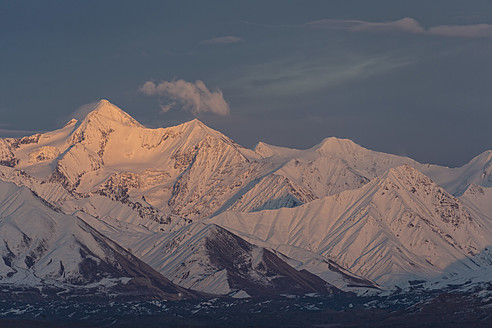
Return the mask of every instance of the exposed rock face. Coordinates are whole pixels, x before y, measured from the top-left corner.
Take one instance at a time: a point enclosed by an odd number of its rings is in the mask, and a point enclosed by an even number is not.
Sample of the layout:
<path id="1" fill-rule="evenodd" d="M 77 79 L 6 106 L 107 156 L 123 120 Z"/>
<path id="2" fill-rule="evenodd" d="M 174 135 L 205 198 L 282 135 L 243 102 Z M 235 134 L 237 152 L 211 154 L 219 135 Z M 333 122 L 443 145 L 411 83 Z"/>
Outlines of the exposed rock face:
<path id="1" fill-rule="evenodd" d="M 199 223 L 193 223 L 169 235 L 151 241 L 158 247 L 148 248 L 148 243 L 141 243 L 139 248 L 132 250 L 176 283 L 186 287 L 211 293 L 231 294 L 240 291 L 244 291 L 251 296 L 287 294 L 324 293 L 338 293 L 338 289 L 316 276 L 304 270 L 300 271 L 295 269 L 269 250 L 254 245 L 218 226 Z"/>
<path id="2" fill-rule="evenodd" d="M 29 162 L 33 164 L 50 160 L 56 159 L 60 154 L 59 150 L 57 148 L 50 146 L 45 146 L 43 147 L 39 147 L 41 148 L 35 150 L 29 154 Z"/>
<path id="3" fill-rule="evenodd" d="M 18 162 L 18 160 L 13 153 L 10 145 L 9 142 L 3 139 L 0 139 L 0 165 L 11 167 L 15 167 L 15 166 Z"/>

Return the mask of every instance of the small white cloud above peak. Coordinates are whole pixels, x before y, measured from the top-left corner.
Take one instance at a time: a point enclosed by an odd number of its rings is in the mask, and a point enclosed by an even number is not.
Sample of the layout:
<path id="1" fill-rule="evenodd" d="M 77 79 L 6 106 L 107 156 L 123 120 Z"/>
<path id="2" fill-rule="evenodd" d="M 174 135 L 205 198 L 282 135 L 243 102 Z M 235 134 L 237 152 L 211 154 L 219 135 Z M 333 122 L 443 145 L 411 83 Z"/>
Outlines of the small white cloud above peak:
<path id="1" fill-rule="evenodd" d="M 219 115 L 229 115 L 230 111 L 229 104 L 226 102 L 220 89 L 210 91 L 202 80 L 198 80 L 194 83 L 181 80 L 175 80 L 173 81 L 163 81 L 159 83 L 155 83 L 151 81 L 147 81 L 140 87 L 140 91 L 144 94 L 150 96 L 158 96 L 168 103 L 160 108 L 165 112 L 169 111 L 172 108 L 178 106 L 183 110 L 191 112 L 196 115 L 207 112 Z"/>

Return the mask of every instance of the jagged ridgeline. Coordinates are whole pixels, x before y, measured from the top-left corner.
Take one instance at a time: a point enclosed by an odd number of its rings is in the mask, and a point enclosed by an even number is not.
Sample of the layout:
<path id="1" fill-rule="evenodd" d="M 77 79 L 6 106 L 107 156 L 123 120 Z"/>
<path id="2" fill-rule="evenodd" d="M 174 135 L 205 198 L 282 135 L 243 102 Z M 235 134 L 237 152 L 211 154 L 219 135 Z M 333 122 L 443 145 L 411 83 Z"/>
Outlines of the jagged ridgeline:
<path id="1" fill-rule="evenodd" d="M 310 149 L 300 150 L 274 146 L 260 142 L 254 150 L 244 148 L 196 119 L 174 127 L 151 129 L 145 127 L 115 105 L 103 99 L 81 122 L 72 120 L 59 130 L 25 137 L 0 139 L 0 179 L 24 187 L 22 193 L 32 198 L 29 210 L 15 210 L 13 198 L 3 192 L 1 224 L 5 232 L 0 282 L 33 287 L 37 283 L 86 285 L 109 281 L 119 286 L 132 286 L 138 276 L 147 277 L 149 290 L 187 297 L 197 296 L 183 288 L 216 294 L 243 295 L 347 291 L 408 285 L 409 281 L 432 279 L 488 269 L 490 262 L 489 246 L 492 242 L 492 151 L 483 152 L 459 169 L 419 163 L 409 158 L 367 150 L 348 139 L 328 138 Z M 139 269 L 117 263 L 120 257 L 139 264 Z M 51 254 L 66 253 L 64 246 L 74 252 L 72 260 Z M 163 279 L 175 289 L 176 293 L 165 289 Z M 11 184 L 2 184 L 2 189 L 13 191 Z M 43 208 L 38 216 L 32 215 L 37 207 Z M 62 222 L 73 222 L 62 230 Z M 30 278 L 20 279 L 21 273 Z"/>

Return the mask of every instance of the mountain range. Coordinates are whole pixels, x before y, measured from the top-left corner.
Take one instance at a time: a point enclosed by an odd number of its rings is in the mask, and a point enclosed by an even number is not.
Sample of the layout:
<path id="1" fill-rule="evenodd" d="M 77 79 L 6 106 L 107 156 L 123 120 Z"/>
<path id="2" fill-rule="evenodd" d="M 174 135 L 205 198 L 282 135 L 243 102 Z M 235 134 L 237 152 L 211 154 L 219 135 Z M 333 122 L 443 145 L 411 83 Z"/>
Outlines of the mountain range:
<path id="1" fill-rule="evenodd" d="M 0 234 L 1 238 L 0 285 L 18 288 L 88 289 L 109 290 L 116 295 L 178 299 L 214 294 L 239 297 L 283 294 L 363 292 L 409 286 L 415 281 L 439 281 L 492 273 L 492 150 L 480 154 L 462 167 L 454 168 L 420 163 L 410 158 L 368 150 L 347 139 L 328 138 L 310 149 L 302 150 L 273 146 L 261 142 L 253 149 L 244 148 L 223 134 L 208 127 L 197 119 L 174 127 L 151 129 L 145 127 L 109 101 L 101 100 L 83 121 L 72 120 L 59 130 L 18 138 L 0 139 Z"/>

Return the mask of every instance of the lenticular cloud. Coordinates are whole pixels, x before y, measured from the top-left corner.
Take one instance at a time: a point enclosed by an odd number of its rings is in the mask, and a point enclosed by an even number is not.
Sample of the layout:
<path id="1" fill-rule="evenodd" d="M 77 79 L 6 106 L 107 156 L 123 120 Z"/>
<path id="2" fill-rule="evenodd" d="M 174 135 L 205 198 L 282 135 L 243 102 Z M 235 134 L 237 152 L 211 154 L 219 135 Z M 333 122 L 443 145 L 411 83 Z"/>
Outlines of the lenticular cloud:
<path id="1" fill-rule="evenodd" d="M 208 112 L 220 115 L 227 115 L 231 112 L 228 103 L 226 102 L 220 89 L 210 91 L 202 80 L 198 80 L 194 83 L 185 81 L 181 79 L 172 81 L 163 81 L 157 84 L 151 81 L 147 81 L 141 86 L 140 91 L 147 95 L 156 95 L 167 99 L 171 103 L 162 107 L 164 111 L 168 111 L 171 107 L 180 106 L 184 110 L 190 111 L 195 114 Z"/>

